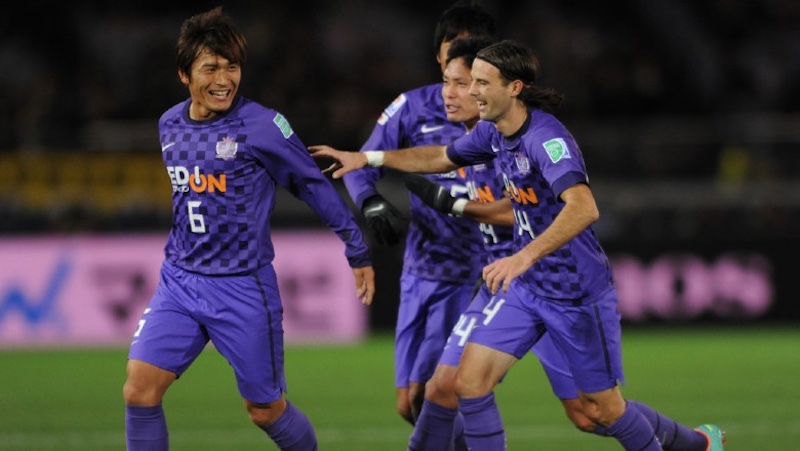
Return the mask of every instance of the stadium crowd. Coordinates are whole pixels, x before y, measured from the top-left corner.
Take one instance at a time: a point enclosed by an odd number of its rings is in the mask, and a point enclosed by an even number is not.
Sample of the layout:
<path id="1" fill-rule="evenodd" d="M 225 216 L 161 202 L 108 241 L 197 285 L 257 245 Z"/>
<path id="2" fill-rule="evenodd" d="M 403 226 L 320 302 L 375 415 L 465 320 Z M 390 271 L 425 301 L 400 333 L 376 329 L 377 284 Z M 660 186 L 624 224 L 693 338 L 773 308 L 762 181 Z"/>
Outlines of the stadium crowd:
<path id="1" fill-rule="evenodd" d="M 482 3 L 503 25 L 503 35 L 533 46 L 543 63 L 542 83 L 567 94 L 560 115 L 580 138 L 587 158 L 592 161 L 595 180 L 650 182 L 657 180 L 711 183 L 716 204 L 731 198 L 730 190 L 712 182 L 746 186 L 750 183 L 790 181 L 800 168 L 798 120 L 800 106 L 800 3 L 785 0 L 713 1 L 616 1 L 588 4 L 572 0 L 547 0 L 520 3 L 501 0 Z M 8 69 L 3 97 L 6 108 L 0 113 L 0 155 L 18 162 L 35 155 L 109 153 L 124 159 L 131 153 L 150 151 L 156 142 L 154 122 L 164 107 L 164 99 L 178 100 L 186 95 L 176 77 L 163 76 L 172 69 L 175 26 L 186 14 L 215 3 L 172 2 L 103 3 L 80 1 L 50 5 L 43 15 L 34 2 L 19 5 L 21 13 L 0 17 L 0 63 Z M 380 110 L 400 91 L 439 79 L 438 68 L 429 62 L 434 51 L 428 35 L 436 16 L 449 2 L 380 2 L 335 0 L 297 3 L 234 3 L 226 8 L 239 19 L 252 44 L 242 93 L 282 111 L 308 143 L 330 142 L 349 149 L 364 141 Z M 787 194 L 777 205 L 765 205 L 776 226 L 792 229 L 797 223 L 800 195 L 793 184 L 773 188 Z M 605 193 L 600 189 L 600 201 L 622 209 L 606 208 L 622 225 L 633 220 L 624 214 L 633 204 L 617 193 Z M 27 231 L 31 224 L 55 227 L 53 221 L 17 214 L 2 222 L 2 232 Z M 712 216 L 718 218 L 737 212 L 737 201 L 717 207 Z M 19 209 L 12 193 L 0 198 L 3 212 Z M 162 224 L 150 218 L 144 221 L 118 221 L 123 228 L 131 224 Z M 671 206 L 658 204 L 649 220 L 658 223 L 658 212 Z M 704 222 L 690 229 L 715 228 L 714 223 Z M 115 221 L 103 221 L 100 228 L 115 227 Z"/>

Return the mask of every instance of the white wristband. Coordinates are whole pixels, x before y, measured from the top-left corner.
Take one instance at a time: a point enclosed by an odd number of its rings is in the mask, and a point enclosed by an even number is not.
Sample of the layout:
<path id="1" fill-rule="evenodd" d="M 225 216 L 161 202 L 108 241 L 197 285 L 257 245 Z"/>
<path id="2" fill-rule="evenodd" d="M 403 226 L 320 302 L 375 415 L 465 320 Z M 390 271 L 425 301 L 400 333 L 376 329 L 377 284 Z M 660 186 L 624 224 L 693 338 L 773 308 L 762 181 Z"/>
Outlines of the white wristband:
<path id="1" fill-rule="evenodd" d="M 460 217 L 462 217 L 464 213 L 464 210 L 469 200 L 463 198 L 459 198 L 455 200 L 455 201 L 451 210 L 453 215 Z"/>
<path id="2" fill-rule="evenodd" d="M 383 166 L 385 153 L 382 151 L 367 151 L 363 152 L 366 157 L 368 166 L 373 167 L 379 167 Z"/>

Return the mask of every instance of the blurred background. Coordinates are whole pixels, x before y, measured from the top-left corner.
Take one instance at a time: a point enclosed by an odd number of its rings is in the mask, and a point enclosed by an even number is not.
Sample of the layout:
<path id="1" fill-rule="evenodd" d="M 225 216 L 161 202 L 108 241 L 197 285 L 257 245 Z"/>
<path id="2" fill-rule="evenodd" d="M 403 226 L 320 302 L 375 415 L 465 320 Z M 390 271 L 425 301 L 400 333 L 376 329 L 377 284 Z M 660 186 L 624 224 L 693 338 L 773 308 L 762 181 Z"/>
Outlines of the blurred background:
<path id="1" fill-rule="evenodd" d="M 157 119 L 164 110 L 189 96 L 177 77 L 172 52 L 183 19 L 222 3 L 249 38 L 250 50 L 240 93 L 284 113 L 305 144 L 330 144 L 343 149 L 359 149 L 382 111 L 400 92 L 441 79 L 433 45 L 433 27 L 450 1 L 402 1 L 330 0 L 295 2 L 25 2 L 17 5 L 17 13 L 0 16 L 0 65 L 4 70 L 0 115 L 0 345 L 105 340 L 124 342 L 156 283 L 162 248 L 170 223 L 170 186 L 158 152 Z M 632 324 L 693 324 L 792 323 L 800 321 L 799 288 L 792 280 L 800 228 L 800 5 L 794 0 L 671 0 L 584 2 L 570 0 L 482 1 L 501 27 L 501 34 L 535 48 L 542 62 L 541 84 L 559 89 L 566 98 L 559 116 L 581 144 L 602 215 L 596 229 L 611 258 L 619 287 L 622 317 Z M 296 261 L 284 263 L 281 287 L 288 306 L 287 320 L 306 332 L 325 330 L 348 341 L 353 335 L 325 324 L 328 313 L 320 305 L 337 296 L 352 305 L 349 290 L 330 281 L 350 276 L 324 266 L 309 272 L 307 264 L 318 259 L 313 249 L 300 251 L 283 244 Z M 357 329 L 359 333 L 393 329 L 402 248 L 373 248 L 380 295 Z M 287 194 L 280 197 L 275 216 L 276 246 L 293 241 L 298 233 L 330 235 L 308 208 Z M 384 195 L 404 210 L 409 196 L 396 177 L 381 182 Z M 88 308 L 98 311 L 97 319 L 81 327 L 65 312 Z M 335 238 L 329 245 L 339 264 L 346 266 Z M 112 325 L 84 336 L 80 333 L 105 321 Z"/>

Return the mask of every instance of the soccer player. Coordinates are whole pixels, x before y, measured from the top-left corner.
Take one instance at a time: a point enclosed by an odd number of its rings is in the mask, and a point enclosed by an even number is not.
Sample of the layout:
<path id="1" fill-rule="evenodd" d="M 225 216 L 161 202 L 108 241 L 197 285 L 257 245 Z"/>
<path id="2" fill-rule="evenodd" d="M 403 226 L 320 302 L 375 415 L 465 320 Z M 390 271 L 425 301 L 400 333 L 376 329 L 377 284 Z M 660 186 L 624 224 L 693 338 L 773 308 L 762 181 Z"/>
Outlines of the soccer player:
<path id="1" fill-rule="evenodd" d="M 410 202 L 411 218 L 406 239 L 400 285 L 400 297 L 395 335 L 395 379 L 397 412 L 412 425 L 422 402 L 425 383 L 432 375 L 449 333 L 470 300 L 473 285 L 480 273 L 482 248 L 477 224 L 466 219 L 444 214 L 423 204 L 419 199 L 412 197 Z M 466 132 L 464 124 L 447 121 L 441 93 L 441 83 L 434 83 L 402 93 L 381 114 L 370 136 L 363 145 L 362 149 L 394 149 L 407 146 L 449 143 Z M 402 237 L 403 229 L 398 211 L 377 191 L 376 182 L 385 175 L 381 168 L 367 168 L 345 176 L 344 182 L 350 196 L 361 210 L 376 241 L 382 245 L 396 245 Z M 443 71 L 447 50 L 454 39 L 467 36 L 494 36 L 496 27 L 492 17 L 476 4 L 459 1 L 443 12 L 438 21 L 434 35 L 434 45 L 438 60 Z M 463 172 L 452 168 L 437 174 L 430 175 L 431 179 L 446 186 L 448 190 L 466 195 Z"/>
<path id="2" fill-rule="evenodd" d="M 505 374 L 546 333 L 565 358 L 573 377 L 584 414 L 593 422 L 599 424 L 627 450 L 658 450 L 663 449 L 648 419 L 625 402 L 619 386 L 624 382 L 621 351 L 621 326 L 612 274 L 607 258 L 591 227 L 599 217 L 580 150 L 567 128 L 548 111 L 562 100 L 557 92 L 535 85 L 540 64 L 531 50 L 509 39 L 480 50 L 472 68 L 471 93 L 477 100 L 481 120 L 472 132 L 447 146 L 424 146 L 396 151 L 341 152 L 324 145 L 310 148 L 315 156 L 332 158 L 337 161 L 326 170 L 336 178 L 365 166 L 384 166 L 407 172 L 439 172 L 461 166 L 495 163 L 514 208 L 514 255 L 498 259 L 483 268 L 482 275 L 492 296 L 484 311 L 487 316 L 471 329 L 457 371 L 455 385 L 459 410 L 463 415 L 466 439 L 471 451 L 505 449 L 505 435 L 492 391 Z M 721 431 L 713 428 L 709 449 L 723 449 Z"/>
<path id="3" fill-rule="evenodd" d="M 456 450 L 467 449 L 463 443 L 463 421 L 457 412 L 457 399 L 453 385 L 459 360 L 472 327 L 485 318 L 484 309 L 493 296 L 483 284 L 452 331 L 433 376 L 426 384 L 425 399 L 409 443 L 408 451 L 437 450 L 447 449 L 453 442 Z M 502 181 L 496 174 L 493 163 L 465 167 L 469 200 L 454 197 L 443 187 L 420 175 L 408 174 L 404 177 L 407 187 L 426 204 L 444 213 L 467 217 L 479 221 L 487 256 L 487 263 L 513 254 L 513 231 L 514 217 L 510 199 L 504 195 Z M 448 121 L 465 123 L 469 130 L 474 128 L 479 118 L 477 101 L 469 93 L 472 65 L 478 51 L 492 43 L 489 39 L 463 38 L 453 42 L 448 52 L 442 90 Z M 606 436 L 605 428 L 593 422 L 583 414 L 577 390 L 566 362 L 546 333 L 531 349 L 542 365 L 555 395 L 560 399 L 568 417 L 579 430 Z M 628 405 L 636 408 L 650 421 L 664 449 L 678 451 L 706 451 L 710 442 L 705 433 L 687 427 L 657 412 L 645 404 L 627 399 Z"/>
<path id="4" fill-rule="evenodd" d="M 345 255 L 353 271 L 357 298 L 369 306 L 376 288 L 367 245 L 347 204 L 320 170 L 284 116 L 237 94 L 248 43 L 229 16 L 217 7 L 184 20 L 177 43 L 177 74 L 191 96 L 167 110 L 158 121 L 162 156 L 173 187 L 173 224 L 167 240 L 159 284 L 140 320 L 129 349 L 124 395 L 127 450 L 132 451 L 157 451 L 169 449 L 167 425 L 161 402 L 166 391 L 211 341 L 231 365 L 249 417 L 282 450 L 310 451 L 318 449 L 315 431 L 308 418 L 283 396 L 286 390 L 281 302 L 273 261 L 270 222 L 278 184 L 308 204 L 345 244 Z"/>

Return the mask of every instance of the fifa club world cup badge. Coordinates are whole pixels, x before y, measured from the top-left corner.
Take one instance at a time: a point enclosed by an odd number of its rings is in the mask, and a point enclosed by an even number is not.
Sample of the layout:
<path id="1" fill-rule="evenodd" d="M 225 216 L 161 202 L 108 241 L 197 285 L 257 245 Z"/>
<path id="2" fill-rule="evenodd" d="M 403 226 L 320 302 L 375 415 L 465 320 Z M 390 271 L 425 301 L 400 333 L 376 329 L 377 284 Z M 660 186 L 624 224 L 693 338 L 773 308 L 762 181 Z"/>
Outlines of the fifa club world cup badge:
<path id="1" fill-rule="evenodd" d="M 524 152 L 517 152 L 515 156 L 515 162 L 517 167 L 521 174 L 526 174 L 530 173 L 530 163 L 527 157 Z"/>
<path id="2" fill-rule="evenodd" d="M 238 144 L 234 140 L 229 137 L 226 137 L 216 144 L 216 158 L 224 160 L 229 160 L 235 157 L 237 152 Z"/>

